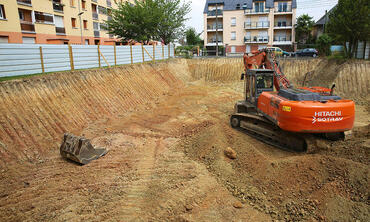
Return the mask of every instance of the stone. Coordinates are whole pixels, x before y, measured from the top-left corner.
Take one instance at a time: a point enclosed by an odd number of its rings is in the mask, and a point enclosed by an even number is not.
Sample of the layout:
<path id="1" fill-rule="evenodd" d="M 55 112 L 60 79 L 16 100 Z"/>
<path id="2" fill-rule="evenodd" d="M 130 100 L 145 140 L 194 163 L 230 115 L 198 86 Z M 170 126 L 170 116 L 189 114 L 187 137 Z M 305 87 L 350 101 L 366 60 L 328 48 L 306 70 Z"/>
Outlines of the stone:
<path id="1" fill-rule="evenodd" d="M 239 201 L 237 201 L 233 203 L 233 207 L 238 209 L 243 208 L 243 204 Z"/>
<path id="2" fill-rule="evenodd" d="M 236 159 L 237 155 L 237 154 L 231 147 L 227 147 L 224 152 L 224 153 L 228 158 L 232 159 Z"/>

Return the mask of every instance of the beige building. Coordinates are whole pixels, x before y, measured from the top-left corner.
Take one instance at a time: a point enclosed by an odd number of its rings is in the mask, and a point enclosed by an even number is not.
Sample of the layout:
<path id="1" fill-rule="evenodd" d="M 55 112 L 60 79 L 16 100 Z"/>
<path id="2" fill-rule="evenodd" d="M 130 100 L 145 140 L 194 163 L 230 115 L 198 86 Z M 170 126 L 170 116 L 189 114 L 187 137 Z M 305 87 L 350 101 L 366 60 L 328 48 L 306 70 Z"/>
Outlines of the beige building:
<path id="1" fill-rule="evenodd" d="M 50 44 L 97 44 L 108 45 L 119 44 L 119 40 L 108 34 L 103 25 L 105 21 L 109 19 L 109 13 L 112 8 L 117 8 L 116 2 L 120 2 L 125 0 L 31 0 L 0 0 L 0 43 L 27 43 Z"/>
<path id="2" fill-rule="evenodd" d="M 296 11 L 297 5 L 296 0 L 207 0 L 204 11 L 204 44 L 210 54 L 215 54 L 215 47 L 218 41 L 218 46 L 224 46 L 226 51 L 227 55 L 236 54 L 241 54 L 245 52 L 249 52 L 269 46 L 276 46 L 288 51 L 293 51 L 295 44 L 295 31 Z"/>

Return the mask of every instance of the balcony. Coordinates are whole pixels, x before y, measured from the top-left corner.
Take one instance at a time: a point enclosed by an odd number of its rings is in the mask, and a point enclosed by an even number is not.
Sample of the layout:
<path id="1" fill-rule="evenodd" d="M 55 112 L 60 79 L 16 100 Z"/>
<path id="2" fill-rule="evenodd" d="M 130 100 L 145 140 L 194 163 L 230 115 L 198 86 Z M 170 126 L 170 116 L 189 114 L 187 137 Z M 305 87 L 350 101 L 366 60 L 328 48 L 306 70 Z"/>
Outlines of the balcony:
<path id="1" fill-rule="evenodd" d="M 284 21 L 277 21 L 279 22 L 275 22 L 274 27 L 274 29 L 292 29 L 293 25 L 292 27 L 292 22 Z"/>
<path id="2" fill-rule="evenodd" d="M 106 1 L 107 7 L 112 7 L 112 4 L 110 0 L 108 0 Z"/>
<path id="3" fill-rule="evenodd" d="M 59 1 L 53 1 L 53 10 L 56 12 L 63 13 L 63 7 L 64 5 Z"/>
<path id="4" fill-rule="evenodd" d="M 281 4 L 283 5 L 279 5 L 279 6 L 274 8 L 275 15 L 276 14 L 291 14 L 292 12 L 292 6 L 287 4 Z"/>
<path id="5" fill-rule="evenodd" d="M 207 17 L 216 17 L 216 13 L 217 15 L 217 17 L 222 17 L 223 15 L 223 10 L 218 9 L 216 12 L 216 10 L 210 11 L 207 13 Z"/>
<path id="6" fill-rule="evenodd" d="M 35 32 L 35 26 L 32 22 L 28 21 L 22 21 L 20 22 L 21 28 L 22 33 L 29 33 L 34 34 Z"/>
<path id="7" fill-rule="evenodd" d="M 55 27 L 56 29 L 56 34 L 59 35 L 66 35 L 66 32 L 64 27 Z"/>
<path id="8" fill-rule="evenodd" d="M 96 12 L 92 12 L 92 16 L 94 20 L 98 20 L 99 18 L 98 13 Z"/>
<path id="9" fill-rule="evenodd" d="M 248 37 L 244 37 L 244 42 L 247 43 L 268 43 L 269 41 L 269 37 L 267 36 L 246 36 Z"/>
<path id="10" fill-rule="evenodd" d="M 17 3 L 22 5 L 31 6 L 32 6 L 32 1 L 30 0 L 17 0 Z"/>
<path id="11" fill-rule="evenodd" d="M 216 46 L 217 40 L 216 42 L 216 38 L 212 38 L 211 40 L 210 38 L 207 42 L 207 46 Z M 218 42 L 219 45 L 223 45 L 223 40 L 221 39 L 219 39 Z"/>
<path id="12" fill-rule="evenodd" d="M 223 26 L 224 25 L 220 24 L 217 26 L 214 24 L 215 25 L 211 25 L 207 26 L 207 31 L 210 32 L 215 32 L 216 30 L 217 27 L 217 32 L 218 31 L 223 31 Z"/>
<path id="13" fill-rule="evenodd" d="M 94 37 L 99 38 L 100 36 L 100 31 L 94 30 Z"/>
<path id="14" fill-rule="evenodd" d="M 270 26 L 270 22 L 268 21 L 264 21 L 262 22 L 245 22 L 244 26 L 246 30 L 247 29 L 268 29 Z"/>
<path id="15" fill-rule="evenodd" d="M 259 14 L 269 14 L 270 10 L 271 9 L 265 9 L 261 10 L 261 9 L 256 8 L 254 9 L 248 9 L 244 10 L 244 14 L 246 15 Z"/>
<path id="16" fill-rule="evenodd" d="M 274 36 L 274 40 L 273 44 L 276 45 L 288 45 L 292 44 L 291 37 L 292 36 Z"/>

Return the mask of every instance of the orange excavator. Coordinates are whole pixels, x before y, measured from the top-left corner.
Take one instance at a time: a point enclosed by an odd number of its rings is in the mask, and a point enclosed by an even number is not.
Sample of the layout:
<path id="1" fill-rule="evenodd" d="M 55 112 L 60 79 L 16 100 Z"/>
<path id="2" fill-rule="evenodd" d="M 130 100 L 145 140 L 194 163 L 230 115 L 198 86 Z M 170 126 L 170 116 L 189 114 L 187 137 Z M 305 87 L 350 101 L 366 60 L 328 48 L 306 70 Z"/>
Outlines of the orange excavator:
<path id="1" fill-rule="evenodd" d="M 243 56 L 244 60 L 245 71 L 240 78 L 244 81 L 244 90 L 245 98 L 235 104 L 235 110 L 230 119 L 230 123 L 233 128 L 241 129 L 250 135 L 264 142 L 277 147 L 302 152 L 313 152 L 315 148 L 310 147 L 313 140 L 312 134 L 331 140 L 337 140 L 344 139 L 345 133 L 353 128 L 355 113 L 355 105 L 353 101 L 344 99 L 334 94 L 335 84 L 331 89 L 320 87 L 305 87 L 295 88 L 284 75 L 274 54 L 266 49 L 262 49 Z"/>

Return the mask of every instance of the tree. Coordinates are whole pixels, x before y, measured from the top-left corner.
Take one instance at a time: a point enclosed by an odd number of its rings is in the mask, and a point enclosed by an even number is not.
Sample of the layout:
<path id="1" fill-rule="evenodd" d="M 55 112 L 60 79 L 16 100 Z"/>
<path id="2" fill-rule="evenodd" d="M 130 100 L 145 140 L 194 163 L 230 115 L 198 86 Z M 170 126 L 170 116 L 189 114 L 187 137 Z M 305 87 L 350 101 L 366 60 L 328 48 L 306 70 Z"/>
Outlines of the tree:
<path id="1" fill-rule="evenodd" d="M 152 40 L 162 41 L 166 44 L 170 43 L 179 36 L 183 29 L 185 21 L 188 20 L 185 17 L 190 10 L 190 6 L 189 3 L 181 4 L 181 0 L 135 0 L 133 4 L 127 1 L 118 3 L 118 9 L 113 9 L 111 15 L 112 19 L 107 21 L 106 22 L 109 33 L 118 36 L 124 41 L 134 40 L 140 42 L 146 42 Z"/>
<path id="2" fill-rule="evenodd" d="M 345 50 L 345 56 L 348 58 L 352 58 L 357 47 L 358 41 L 364 41 L 369 40 L 370 32 L 370 17 L 369 0 L 339 0 L 338 4 L 332 10 L 329 16 L 329 21 L 327 25 L 327 30 L 330 36 L 337 42 L 343 45 Z"/>
<path id="3" fill-rule="evenodd" d="M 188 29 L 187 29 L 185 33 L 186 37 L 186 41 L 187 45 L 199 45 L 201 42 L 201 40 L 198 34 L 197 34 L 195 29 L 194 28 L 190 28 Z"/>
<path id="4" fill-rule="evenodd" d="M 296 34 L 296 40 L 300 43 L 306 44 L 312 40 L 312 36 L 311 34 L 312 28 L 314 24 L 313 17 L 308 16 L 308 14 L 303 14 L 297 18 L 297 22 L 295 26 Z"/>
<path id="5" fill-rule="evenodd" d="M 158 14 L 159 21 L 157 29 L 157 40 L 160 40 L 167 44 L 178 38 L 183 33 L 185 21 L 187 20 L 186 16 L 190 11 L 190 2 L 184 3 L 182 5 L 181 0 L 153 0 L 159 3 Z"/>
<path id="6" fill-rule="evenodd" d="M 316 44 L 318 49 L 321 54 L 326 55 L 330 55 L 330 45 L 331 47 L 332 38 L 328 35 L 327 34 L 323 34 L 317 39 Z"/>

